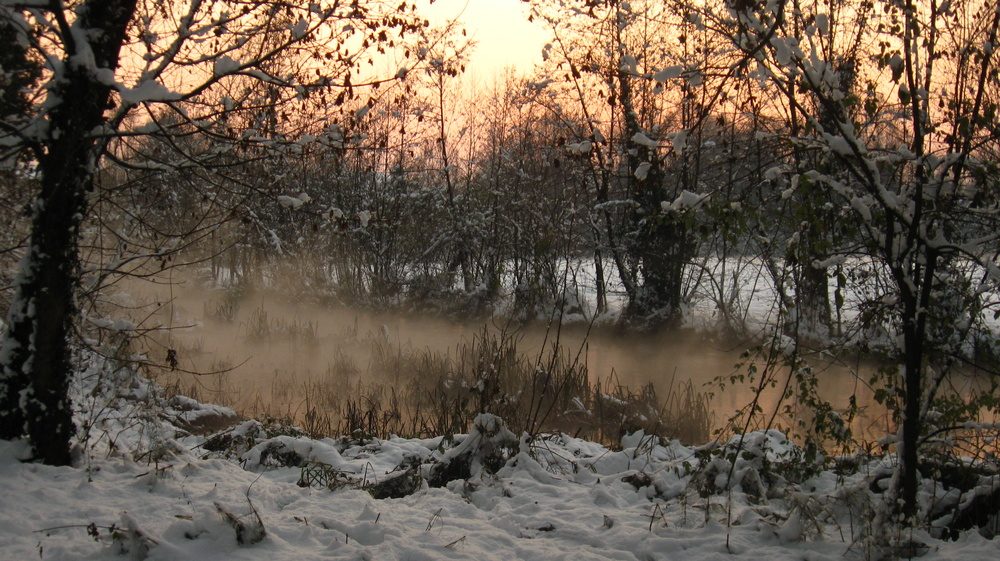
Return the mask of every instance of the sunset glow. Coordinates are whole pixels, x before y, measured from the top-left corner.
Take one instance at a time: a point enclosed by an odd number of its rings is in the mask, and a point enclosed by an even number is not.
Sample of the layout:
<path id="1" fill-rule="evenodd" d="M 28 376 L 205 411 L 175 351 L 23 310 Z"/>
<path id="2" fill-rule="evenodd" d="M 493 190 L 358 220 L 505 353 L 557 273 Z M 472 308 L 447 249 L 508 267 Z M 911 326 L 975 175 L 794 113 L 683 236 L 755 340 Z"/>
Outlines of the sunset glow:
<path id="1" fill-rule="evenodd" d="M 450 20 L 456 19 L 464 23 L 469 38 L 477 42 L 467 69 L 473 79 L 490 81 L 492 77 L 508 67 L 514 67 L 518 72 L 525 73 L 530 72 L 534 64 L 541 62 L 542 47 L 548 40 L 547 29 L 537 23 L 527 21 L 528 4 L 517 0 L 437 0 L 431 4 L 424 0 L 418 9 L 435 25 L 441 25 Z"/>

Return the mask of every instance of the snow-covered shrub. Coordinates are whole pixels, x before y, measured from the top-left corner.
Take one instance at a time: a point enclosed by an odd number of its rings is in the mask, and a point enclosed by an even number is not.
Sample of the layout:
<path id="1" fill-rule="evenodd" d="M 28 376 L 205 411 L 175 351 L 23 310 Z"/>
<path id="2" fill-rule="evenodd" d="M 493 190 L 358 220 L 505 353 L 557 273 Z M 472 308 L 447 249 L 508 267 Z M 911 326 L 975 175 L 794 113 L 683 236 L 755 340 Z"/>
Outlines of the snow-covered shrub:
<path id="1" fill-rule="evenodd" d="M 263 521 L 253 504 L 248 501 L 248 507 L 243 508 L 242 514 L 237 514 L 236 510 L 217 501 L 214 506 L 222 517 L 234 530 L 237 543 L 241 545 L 253 545 L 263 540 L 267 534 Z"/>
<path id="2" fill-rule="evenodd" d="M 282 423 L 272 418 L 265 417 L 263 421 L 255 419 L 248 420 L 227 429 L 218 432 L 210 436 L 199 446 L 207 452 L 206 457 L 219 457 L 234 460 L 242 459 L 244 455 L 261 443 L 280 436 L 300 437 L 305 436 L 305 432 L 296 427 Z"/>
<path id="3" fill-rule="evenodd" d="M 753 501 L 761 502 L 779 495 L 789 483 L 801 482 L 803 473 L 811 470 L 803 465 L 802 450 L 788 440 L 783 433 L 773 429 L 734 436 L 724 446 L 707 446 L 695 451 L 698 462 L 692 469 L 692 484 L 703 497 L 739 488 Z"/>
<path id="4" fill-rule="evenodd" d="M 495 474 L 512 456 L 519 447 L 518 439 L 507 427 L 506 423 L 496 415 L 481 413 L 474 421 L 472 430 L 457 445 L 446 452 L 439 462 L 431 466 L 427 478 L 429 484 L 433 487 L 441 487 L 454 480 L 467 480 L 487 474 Z"/>
<path id="5" fill-rule="evenodd" d="M 82 368 L 77 374 L 76 383 L 72 384 L 70 397 L 73 403 L 74 421 L 77 427 L 76 445 L 89 454 L 99 451 L 107 455 L 128 454 L 135 458 L 143 457 L 149 460 L 155 460 L 172 454 L 176 447 L 171 444 L 177 428 L 162 421 L 177 418 L 180 414 L 166 402 L 158 385 L 146 378 L 136 366 L 141 357 L 131 357 L 129 344 L 123 340 L 114 354 L 106 355 L 87 350 L 79 350 L 77 356 Z"/>

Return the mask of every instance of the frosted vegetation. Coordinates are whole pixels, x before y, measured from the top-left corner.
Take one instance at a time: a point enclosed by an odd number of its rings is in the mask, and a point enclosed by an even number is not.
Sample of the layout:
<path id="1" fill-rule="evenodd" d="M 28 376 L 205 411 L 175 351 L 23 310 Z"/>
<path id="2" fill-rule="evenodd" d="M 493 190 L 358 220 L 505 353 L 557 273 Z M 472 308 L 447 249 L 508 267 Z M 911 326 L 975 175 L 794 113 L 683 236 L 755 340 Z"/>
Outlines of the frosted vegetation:
<path id="1" fill-rule="evenodd" d="M 183 479 L 202 469 L 263 471 L 278 490 L 293 471 L 307 487 L 362 489 L 385 501 L 373 482 L 391 479 L 401 519 L 379 528 L 379 507 L 353 492 L 360 530 L 327 513 L 322 524 L 371 547 L 411 534 L 413 500 L 461 496 L 493 522 L 523 506 L 510 482 L 558 480 L 556 496 L 577 483 L 590 490 L 580 508 L 618 508 L 602 524 L 622 552 L 644 559 L 683 544 L 636 545 L 622 509 L 642 505 L 653 529 L 679 524 L 725 540 L 726 550 L 839 536 L 841 548 L 873 559 L 959 550 L 935 540 L 958 537 L 980 554 L 997 530 L 1000 274 L 999 66 L 996 61 L 1000 8 L 985 0 L 668 1 L 548 0 L 531 3 L 530 16 L 551 30 L 542 66 L 469 94 L 460 80 L 469 45 L 457 24 L 432 29 L 407 2 L 161 2 L 154 0 L 0 1 L 0 167 L 5 318 L 0 354 L 0 472 L 13 480 L 36 473 L 23 459 L 47 464 L 37 486 L 89 477 L 125 457 L 124 474 Z M 109 527 L 79 520 L 93 537 L 135 557 L 183 558 L 187 542 L 231 528 L 242 547 L 265 542 L 284 554 L 246 488 L 247 511 L 220 503 L 178 526 L 156 521 L 154 536 L 127 513 Z M 587 337 L 613 331 L 627 337 L 674 337 L 695 357 L 717 347 L 737 350 L 706 388 L 682 376 L 629 387 L 607 371 L 591 371 Z M 296 393 L 281 372 L 256 403 L 230 401 L 223 389 L 249 361 L 203 345 L 233 332 L 242 345 L 304 362 L 321 357 L 329 375 Z M 408 346 L 389 326 L 320 328 L 311 315 L 269 316 L 272 302 L 300 310 L 427 315 L 477 327 L 439 350 Z M 520 511 L 504 535 L 537 538 L 562 526 Z M 823 392 L 830 363 L 845 371 L 854 388 L 840 396 Z M 488 532 L 443 545 L 453 552 L 468 538 L 471 557 L 493 555 Z M 316 350 L 344 335 L 369 353 L 365 358 Z M 881 412 L 877 435 L 857 430 L 868 404 Z M 743 402 L 720 412 L 715 395 L 736 389 Z M 592 546 L 579 528 L 569 542 Z M 518 346 L 532 328 L 541 341 Z M 687 518 L 694 499 L 702 516 Z M 212 555 L 232 553 L 227 540 Z"/>

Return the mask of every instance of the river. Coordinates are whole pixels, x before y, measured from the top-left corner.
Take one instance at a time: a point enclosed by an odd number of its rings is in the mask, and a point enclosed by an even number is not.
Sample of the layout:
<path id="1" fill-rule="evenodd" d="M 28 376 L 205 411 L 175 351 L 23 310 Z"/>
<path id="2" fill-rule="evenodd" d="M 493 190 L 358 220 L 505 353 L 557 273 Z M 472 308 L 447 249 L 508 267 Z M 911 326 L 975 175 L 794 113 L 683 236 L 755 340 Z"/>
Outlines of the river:
<path id="1" fill-rule="evenodd" d="M 373 313 L 273 298 L 260 294 L 232 298 L 223 291 L 202 291 L 173 287 L 169 293 L 144 294 L 142 304 L 160 303 L 160 311 L 149 320 L 167 328 L 158 338 L 159 347 L 147 350 L 153 362 L 165 362 L 159 355 L 172 348 L 179 370 L 164 372 L 162 382 L 206 400 L 230 405 L 249 414 L 267 413 L 301 417 L 306 400 L 315 408 L 317 384 L 326 384 L 326 393 L 349 392 L 360 384 L 381 382 L 402 383 L 373 373 L 373 342 L 378 342 L 378 353 L 394 352 L 400 355 L 455 356 L 482 334 L 484 322 L 462 323 L 425 315 Z M 720 341 L 701 333 L 623 334 L 612 327 L 575 325 L 558 328 L 537 324 L 518 330 L 487 321 L 490 330 L 517 338 L 517 350 L 530 360 L 543 354 L 556 339 L 569 355 L 585 363 L 590 382 L 607 387 L 623 385 L 635 391 L 651 383 L 660 399 L 670 399 L 689 389 L 702 393 L 711 430 L 741 431 L 745 425 L 726 428 L 730 417 L 756 399 L 761 411 L 748 428 L 790 428 L 806 414 L 799 410 L 783 411 L 789 400 L 779 402 L 789 369 L 774 369 L 775 385 L 757 394 L 759 378 L 721 387 L 715 382 L 746 371 L 751 362 L 764 371 L 763 359 L 741 360 L 742 353 L 754 345 L 749 341 Z M 883 408 L 874 400 L 874 392 L 861 381 L 869 377 L 873 365 L 856 360 L 851 365 L 820 354 L 811 359 L 819 384 L 819 394 L 839 410 L 847 407 L 852 395 L 862 412 L 851 424 L 866 439 L 874 439 L 890 428 Z M 230 370 L 219 376 L 192 376 L 180 372 Z M 331 405 L 331 417 L 343 412 Z"/>

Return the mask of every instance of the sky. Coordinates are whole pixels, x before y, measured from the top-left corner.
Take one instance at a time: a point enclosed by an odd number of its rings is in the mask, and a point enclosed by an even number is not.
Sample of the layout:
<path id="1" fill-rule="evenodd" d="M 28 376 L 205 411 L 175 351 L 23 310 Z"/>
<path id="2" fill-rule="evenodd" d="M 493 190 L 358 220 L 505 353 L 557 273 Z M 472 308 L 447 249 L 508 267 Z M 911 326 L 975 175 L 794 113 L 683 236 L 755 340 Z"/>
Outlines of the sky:
<path id="1" fill-rule="evenodd" d="M 457 18 L 463 22 L 470 38 L 478 42 L 466 71 L 476 79 L 489 80 L 498 75 L 507 67 L 512 66 L 522 73 L 529 72 L 535 63 L 540 63 L 542 47 L 549 41 L 547 30 L 543 26 L 527 21 L 528 5 L 520 0 L 437 0 L 428 5 L 428 0 L 423 0 L 420 5 L 421 13 L 435 25 Z"/>

